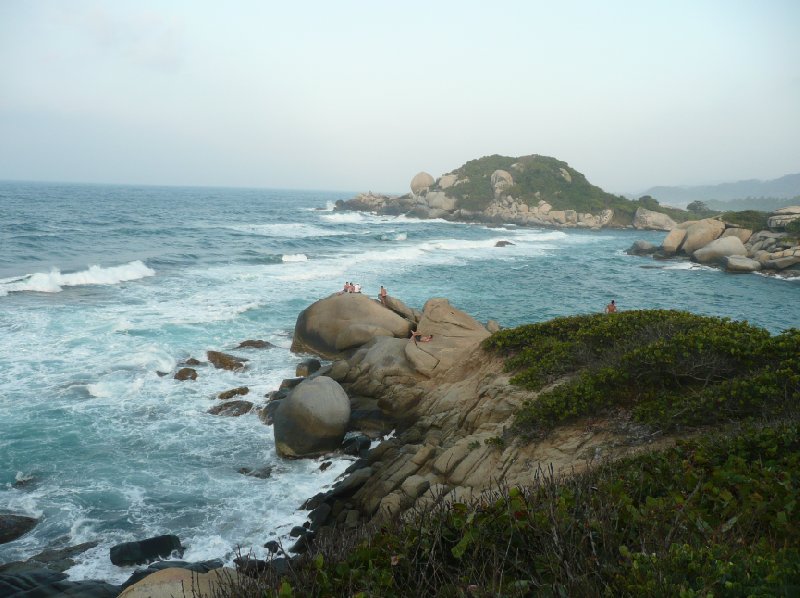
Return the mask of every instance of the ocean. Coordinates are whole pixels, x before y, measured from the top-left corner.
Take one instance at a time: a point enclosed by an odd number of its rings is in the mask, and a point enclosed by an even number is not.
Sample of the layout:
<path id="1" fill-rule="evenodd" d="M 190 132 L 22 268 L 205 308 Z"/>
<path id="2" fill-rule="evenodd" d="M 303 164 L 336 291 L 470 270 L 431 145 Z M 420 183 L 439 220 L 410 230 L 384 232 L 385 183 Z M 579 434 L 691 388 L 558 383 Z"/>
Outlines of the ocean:
<path id="1" fill-rule="evenodd" d="M 289 352 L 296 317 L 307 305 L 340 289 L 346 280 L 362 284 L 365 293 L 376 297 L 380 284 L 411 307 L 420 308 L 429 297 L 443 297 L 478 319 L 513 326 L 563 315 L 598 312 L 613 298 L 621 310 L 670 308 L 749 321 L 775 332 L 800 325 L 800 280 L 758 275 L 732 275 L 685 261 L 655 261 L 623 253 L 638 238 L 659 244 L 665 233 L 618 230 L 596 232 L 479 225 L 333 211 L 334 201 L 354 196 L 347 192 L 0 182 L 0 509 L 41 518 L 32 533 L 0 547 L 0 563 L 27 558 L 45 549 L 98 540 L 99 545 L 83 554 L 68 572 L 72 579 L 125 580 L 134 569 L 112 566 L 107 553 L 113 544 L 165 533 L 177 534 L 186 548 L 184 560 L 233 559 L 239 551 L 264 557 L 266 540 L 285 539 L 290 528 L 306 520 L 300 503 L 332 483 L 351 462 L 340 457 L 323 473 L 319 460 L 286 461 L 275 457 L 272 430 L 252 414 L 230 419 L 207 414 L 218 392 L 246 384 L 255 403 L 293 374 L 300 357 Z M 236 373 L 199 366 L 197 381 L 178 382 L 171 377 L 178 363 L 190 357 L 204 359 L 206 350 L 228 351 L 249 358 L 247 371 Z M 234 350 L 246 339 L 264 339 L 277 347 L 264 350 Z M 273 467 L 268 479 L 243 476 L 239 468 Z M 501 239 L 514 245 L 495 247 Z"/>

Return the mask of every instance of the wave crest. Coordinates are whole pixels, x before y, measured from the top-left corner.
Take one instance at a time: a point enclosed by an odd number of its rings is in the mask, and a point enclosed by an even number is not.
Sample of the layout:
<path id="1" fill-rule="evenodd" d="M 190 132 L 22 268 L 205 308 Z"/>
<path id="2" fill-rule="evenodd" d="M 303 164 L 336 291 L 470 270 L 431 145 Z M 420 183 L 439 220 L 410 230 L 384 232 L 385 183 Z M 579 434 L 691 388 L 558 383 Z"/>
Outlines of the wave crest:
<path id="1" fill-rule="evenodd" d="M 155 275 L 155 271 L 148 267 L 139 259 L 122 265 L 104 268 L 97 265 L 90 266 L 87 270 L 71 273 L 61 273 L 59 269 L 54 268 L 48 273 L 35 273 L 19 278 L 0 280 L 0 295 L 5 295 L 12 292 L 23 292 L 27 291 L 51 293 L 57 293 L 62 291 L 64 287 L 91 285 L 112 285 Z"/>

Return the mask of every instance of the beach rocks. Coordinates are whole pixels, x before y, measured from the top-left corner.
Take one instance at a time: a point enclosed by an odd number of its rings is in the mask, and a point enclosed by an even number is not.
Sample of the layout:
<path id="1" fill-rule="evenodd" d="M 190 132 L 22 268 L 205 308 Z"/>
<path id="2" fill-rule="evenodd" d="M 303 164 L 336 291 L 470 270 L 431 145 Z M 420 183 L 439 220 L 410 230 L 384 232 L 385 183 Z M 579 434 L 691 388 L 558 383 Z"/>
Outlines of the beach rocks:
<path id="1" fill-rule="evenodd" d="M 167 558 L 174 552 L 181 555 L 183 551 L 179 538 L 174 535 L 163 535 L 143 540 L 123 543 L 110 548 L 110 559 L 113 565 L 126 566 L 146 563 L 153 560 Z"/>
<path id="2" fill-rule="evenodd" d="M 759 261 L 740 255 L 735 255 L 723 258 L 723 264 L 727 272 L 746 273 L 762 270 L 762 266 Z"/>
<path id="3" fill-rule="evenodd" d="M 237 348 L 241 349 L 245 348 L 262 349 L 273 348 L 276 346 L 267 341 L 261 340 L 245 340 L 239 344 Z"/>
<path id="4" fill-rule="evenodd" d="M 314 358 L 310 358 L 302 361 L 297 365 L 295 375 L 301 377 L 306 377 L 316 372 L 320 369 L 321 365 L 320 361 Z"/>
<path id="5" fill-rule="evenodd" d="M 216 351 L 208 351 L 207 354 L 208 361 L 212 363 L 215 368 L 236 371 L 242 371 L 245 367 L 244 362 L 248 360 L 228 354 Z"/>
<path id="6" fill-rule="evenodd" d="M 725 229 L 725 224 L 718 220 L 708 219 L 703 220 L 683 223 L 679 226 L 686 229 L 686 237 L 683 243 L 682 251 L 688 255 L 692 255 L 697 249 L 704 247 L 709 243 L 719 237 Z"/>
<path id="7" fill-rule="evenodd" d="M 669 231 L 675 228 L 676 224 L 674 220 L 666 214 L 639 207 L 635 213 L 632 224 L 634 228 L 638 229 L 657 230 Z"/>
<path id="8" fill-rule="evenodd" d="M 253 403 L 245 400 L 228 400 L 209 409 L 208 413 L 212 415 L 216 415 L 228 417 L 237 417 L 250 412 L 253 407 Z"/>
<path id="9" fill-rule="evenodd" d="M 184 367 L 177 371 L 174 376 L 174 379 L 181 381 L 190 380 L 196 380 L 198 375 L 196 370 L 192 368 L 188 367 Z"/>
<path id="10" fill-rule="evenodd" d="M 637 240 L 625 251 L 629 255 L 649 255 L 655 253 L 658 249 L 657 245 L 641 240 Z"/>
<path id="11" fill-rule="evenodd" d="M 274 430 L 276 450 L 280 456 L 296 458 L 317 456 L 337 449 L 341 444 L 346 431 L 350 414 L 350 401 L 341 386 L 331 378 L 321 376 L 301 382 L 281 403 L 274 415 Z"/>
<path id="12" fill-rule="evenodd" d="M 740 239 L 735 236 L 717 238 L 701 248 L 696 250 L 692 255 L 693 259 L 701 263 L 713 263 L 720 262 L 723 257 L 734 256 L 746 256 L 747 251 Z"/>
<path id="13" fill-rule="evenodd" d="M 26 516 L 13 514 L 0 514 L 0 544 L 8 543 L 20 537 L 28 532 L 38 523 L 37 519 Z"/>
<path id="14" fill-rule="evenodd" d="M 405 338 L 410 334 L 411 323 L 379 303 L 361 294 L 344 293 L 332 295 L 316 302 L 302 312 L 298 317 L 291 349 L 294 352 L 308 352 L 332 359 L 339 357 L 347 350 L 361 346 L 378 336 L 398 337 Z"/>
<path id="15" fill-rule="evenodd" d="M 236 396 L 243 396 L 249 394 L 249 387 L 243 386 L 224 391 L 217 395 L 217 398 L 221 400 L 228 400 Z"/>

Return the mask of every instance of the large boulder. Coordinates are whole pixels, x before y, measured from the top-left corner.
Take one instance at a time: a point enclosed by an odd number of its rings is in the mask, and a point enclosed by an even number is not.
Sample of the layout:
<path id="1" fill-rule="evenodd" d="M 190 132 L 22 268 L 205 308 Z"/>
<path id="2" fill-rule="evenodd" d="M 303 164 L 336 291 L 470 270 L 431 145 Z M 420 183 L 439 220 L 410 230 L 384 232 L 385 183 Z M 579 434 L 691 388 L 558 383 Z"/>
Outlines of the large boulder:
<path id="1" fill-rule="evenodd" d="M 452 212 L 455 208 L 456 202 L 455 198 L 449 196 L 442 191 L 433 191 L 427 193 L 426 199 L 428 206 L 431 210 L 440 210 L 444 212 Z"/>
<path id="2" fill-rule="evenodd" d="M 661 252 L 666 255 L 674 255 L 681 247 L 686 236 L 686 230 L 676 227 L 669 232 L 662 243 Z"/>
<path id="3" fill-rule="evenodd" d="M 410 334 L 411 323 L 396 313 L 364 295 L 355 293 L 344 293 L 332 295 L 316 302 L 300 313 L 297 320 L 291 351 L 296 352 L 310 352 L 329 359 L 341 357 L 345 351 L 361 346 L 378 336 L 386 336 L 404 338 Z"/>
<path id="4" fill-rule="evenodd" d="M 505 190 L 514 185 L 514 181 L 512 175 L 507 171 L 498 169 L 493 172 L 490 180 L 494 193 L 496 197 L 503 193 Z"/>
<path id="5" fill-rule="evenodd" d="M 419 195 L 427 193 L 428 189 L 435 184 L 435 180 L 432 175 L 423 171 L 414 176 L 411 181 L 410 186 L 411 190 L 414 195 Z"/>
<path id="6" fill-rule="evenodd" d="M 747 243 L 752 235 L 752 230 L 744 228 L 734 227 L 729 227 L 731 228 L 726 228 L 721 237 L 725 237 L 734 236 L 738 237 L 743 243 Z"/>
<path id="7" fill-rule="evenodd" d="M 16 539 L 23 535 L 32 529 L 38 521 L 37 519 L 25 516 L 13 514 L 0 514 L 0 544 L 6 543 Z"/>
<path id="8" fill-rule="evenodd" d="M 283 400 L 274 415 L 274 430 L 276 451 L 282 456 L 296 458 L 317 456 L 337 449 L 341 444 L 347 429 L 350 413 L 350 401 L 343 389 L 336 381 L 325 376 L 320 376 L 315 378 L 306 380 L 293 389 L 287 398 Z"/>
<path id="9" fill-rule="evenodd" d="M 200 573 L 182 568 L 171 567 L 157 571 L 125 589 L 118 598 L 188 598 L 212 596 L 229 596 L 236 595 L 237 589 L 241 589 L 241 582 L 236 571 L 230 568 L 215 569 L 207 573 Z"/>
<path id="10" fill-rule="evenodd" d="M 143 540 L 123 543 L 113 546 L 110 550 L 110 559 L 113 565 L 126 566 L 145 563 L 153 560 L 167 558 L 174 552 L 181 554 L 183 550 L 179 538 L 174 535 L 163 535 Z"/>
<path id="11" fill-rule="evenodd" d="M 712 263 L 721 262 L 723 257 L 734 256 L 747 256 L 747 251 L 740 239 L 735 236 L 729 236 L 716 239 L 703 247 L 693 252 L 692 258 L 701 263 Z"/>
<path id="12" fill-rule="evenodd" d="M 712 241 L 716 239 L 724 232 L 725 228 L 724 223 L 718 220 L 710 219 L 705 219 L 689 223 L 684 223 L 686 226 L 686 237 L 682 246 L 682 251 L 687 255 L 691 255 L 699 248 L 704 247 Z"/>
<path id="13" fill-rule="evenodd" d="M 654 253 L 657 251 L 658 247 L 655 245 L 646 241 L 641 240 L 637 240 L 625 251 L 629 255 L 637 255 L 635 256 L 649 255 Z"/>
<path id="14" fill-rule="evenodd" d="M 748 273 L 758 271 L 762 269 L 762 265 L 759 261 L 743 256 L 735 255 L 723 258 L 723 263 L 725 267 L 726 271 L 737 273 Z"/>
<path id="15" fill-rule="evenodd" d="M 659 230 L 669 231 L 675 228 L 676 224 L 674 220 L 666 214 L 659 212 L 649 210 L 639 207 L 636 212 L 633 219 L 633 225 L 636 229 Z"/>
<path id="16" fill-rule="evenodd" d="M 458 176 L 454 174 L 445 174 L 440 177 L 438 184 L 441 189 L 447 189 L 455 185 L 456 181 L 458 180 Z"/>
<path id="17" fill-rule="evenodd" d="M 455 308 L 445 298 L 435 298 L 427 301 L 423 309 L 423 315 L 418 325 L 417 330 L 423 338 L 431 337 L 428 342 L 410 341 L 406 344 L 405 355 L 417 372 L 429 377 L 447 370 L 467 352 L 471 351 L 479 343 L 490 335 L 489 331 L 479 322 L 464 312 Z"/>

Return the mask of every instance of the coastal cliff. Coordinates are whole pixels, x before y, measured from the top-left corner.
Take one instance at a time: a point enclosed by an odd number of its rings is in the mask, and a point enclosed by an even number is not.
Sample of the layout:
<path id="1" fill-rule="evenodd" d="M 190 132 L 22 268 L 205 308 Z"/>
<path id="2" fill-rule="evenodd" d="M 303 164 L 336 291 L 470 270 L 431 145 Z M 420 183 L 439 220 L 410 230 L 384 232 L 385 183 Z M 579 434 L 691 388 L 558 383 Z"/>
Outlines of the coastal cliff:
<path id="1" fill-rule="evenodd" d="M 390 215 L 406 214 L 420 218 L 442 218 L 450 220 L 571 228 L 597 229 L 613 227 L 629 227 L 654 230 L 672 230 L 676 220 L 685 219 L 686 211 L 660 206 L 656 200 L 646 197 L 633 201 L 606 192 L 589 182 L 584 175 L 564 162 L 548 156 L 535 155 L 516 157 L 493 155 L 470 161 L 437 179 L 423 171 L 411 178 L 410 194 L 399 196 L 363 193 L 350 200 L 337 202 L 336 210 L 367 211 Z"/>

